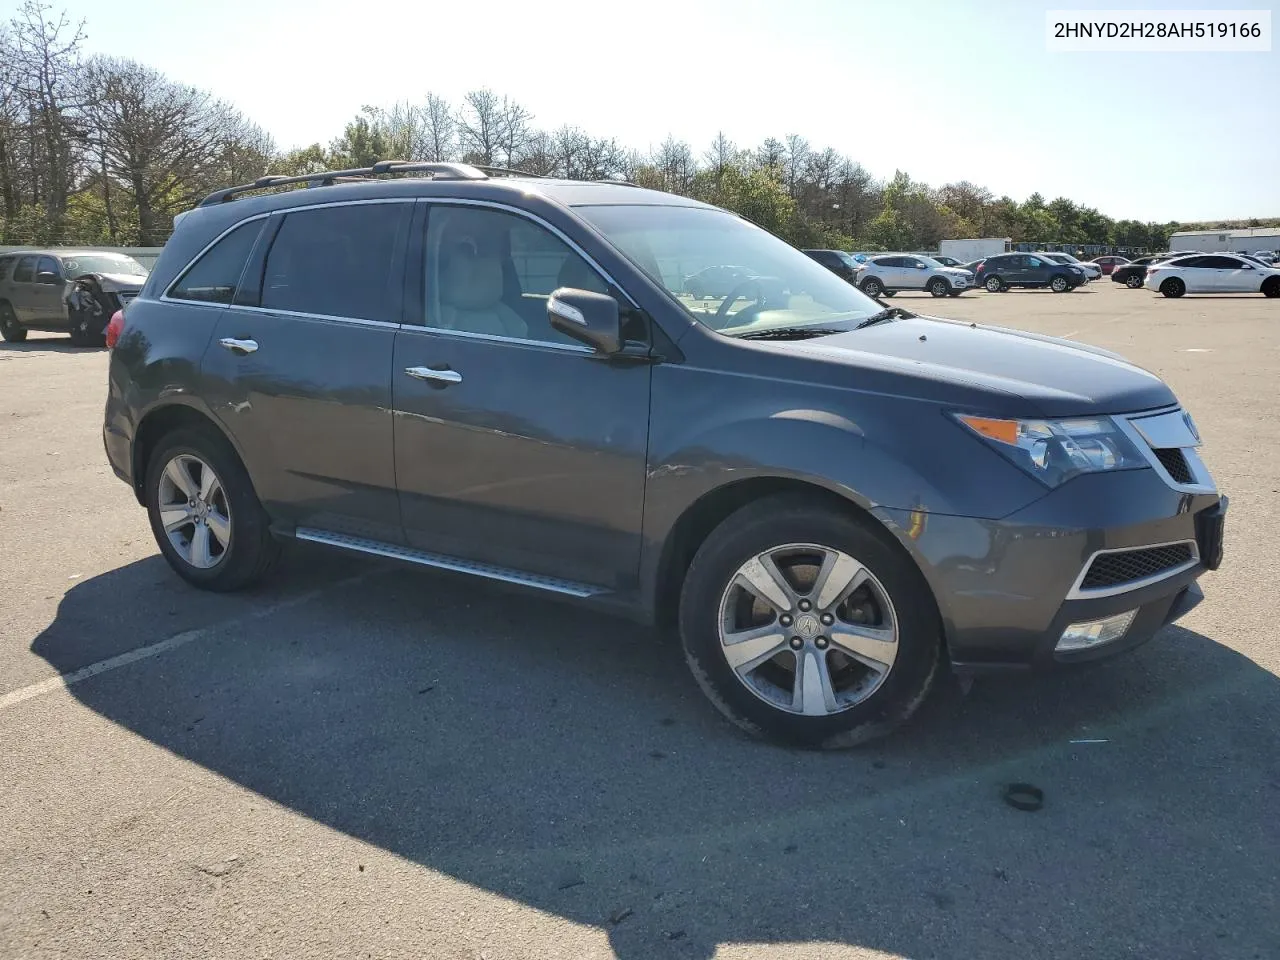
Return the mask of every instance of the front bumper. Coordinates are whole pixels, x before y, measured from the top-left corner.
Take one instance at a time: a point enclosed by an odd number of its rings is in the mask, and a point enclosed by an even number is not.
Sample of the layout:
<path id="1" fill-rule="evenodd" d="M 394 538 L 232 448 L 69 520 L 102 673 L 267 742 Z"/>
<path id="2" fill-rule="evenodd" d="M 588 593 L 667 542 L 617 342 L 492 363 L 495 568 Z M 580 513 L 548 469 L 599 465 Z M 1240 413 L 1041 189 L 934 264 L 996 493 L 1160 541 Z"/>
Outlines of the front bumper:
<path id="1" fill-rule="evenodd" d="M 1194 607 L 1203 597 L 1196 580 L 1221 562 L 1221 531 L 1228 501 L 1215 492 L 1191 493 L 1170 488 L 1152 468 L 1078 477 L 1023 510 L 995 521 L 880 508 L 877 512 L 913 553 L 936 597 L 953 668 L 968 673 L 1056 667 L 1104 658 L 1135 648 Z M 1075 589 L 1087 564 L 1100 551 L 1135 549 L 1187 541 L 1194 542 L 1197 554 L 1192 565 L 1093 596 Z M 1123 635 L 1113 641 L 1070 652 L 1055 650 L 1067 626 L 1137 610 L 1136 616 Z"/>

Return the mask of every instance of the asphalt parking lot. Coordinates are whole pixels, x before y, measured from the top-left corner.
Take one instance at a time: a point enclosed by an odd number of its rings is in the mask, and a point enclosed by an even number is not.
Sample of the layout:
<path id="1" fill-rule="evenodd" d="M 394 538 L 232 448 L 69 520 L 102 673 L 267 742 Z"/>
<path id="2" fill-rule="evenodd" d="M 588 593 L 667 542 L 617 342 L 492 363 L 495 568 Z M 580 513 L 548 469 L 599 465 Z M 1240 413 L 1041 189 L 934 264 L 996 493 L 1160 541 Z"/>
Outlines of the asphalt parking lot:
<path id="1" fill-rule="evenodd" d="M 1280 303 L 1257 296 L 1162 298 L 1101 281 L 1066 296 L 1031 290 L 941 300 L 901 293 L 893 305 L 1075 338 L 1119 351 L 1166 378 L 1200 425 L 1208 463 L 1231 500 L 1224 567 L 1203 579 L 1207 601 L 1136 653 L 1081 674 L 982 681 L 966 696 L 947 684 L 900 735 L 852 753 L 792 753 L 746 740 L 702 699 L 674 643 L 635 627 L 469 581 L 296 547 L 278 580 L 255 593 L 212 597 L 182 585 L 158 555 L 143 512 L 106 465 L 100 435 L 107 355 L 36 334 L 26 344 L 0 344 L 0 957 L 699 958 L 1270 958 L 1280 956 L 1280 598 L 1280 393 Z M 1008 781 L 1030 781 L 1046 794 L 1039 812 L 1016 811 L 1000 799 Z"/>

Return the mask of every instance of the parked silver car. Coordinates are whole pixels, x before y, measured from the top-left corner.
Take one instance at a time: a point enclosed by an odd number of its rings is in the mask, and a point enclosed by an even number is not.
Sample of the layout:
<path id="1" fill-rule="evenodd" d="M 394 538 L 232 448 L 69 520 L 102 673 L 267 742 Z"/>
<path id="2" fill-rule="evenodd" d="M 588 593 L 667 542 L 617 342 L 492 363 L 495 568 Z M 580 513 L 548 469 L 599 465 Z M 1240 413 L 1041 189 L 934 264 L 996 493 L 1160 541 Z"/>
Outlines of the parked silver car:
<path id="1" fill-rule="evenodd" d="M 869 296 L 878 297 L 884 294 L 890 295 L 903 290 L 927 291 L 936 297 L 958 296 L 973 285 L 974 277 L 968 270 L 945 266 L 929 257 L 914 255 L 883 255 L 870 258 L 858 269 L 856 284 Z"/>
<path id="2" fill-rule="evenodd" d="M 133 258 L 118 253 L 88 250 L 32 250 L 0 256 L 0 335 L 7 341 L 23 341 L 31 329 L 68 333 L 78 346 L 103 345 L 106 326 L 112 314 L 139 293 L 146 280 L 147 270 Z"/>

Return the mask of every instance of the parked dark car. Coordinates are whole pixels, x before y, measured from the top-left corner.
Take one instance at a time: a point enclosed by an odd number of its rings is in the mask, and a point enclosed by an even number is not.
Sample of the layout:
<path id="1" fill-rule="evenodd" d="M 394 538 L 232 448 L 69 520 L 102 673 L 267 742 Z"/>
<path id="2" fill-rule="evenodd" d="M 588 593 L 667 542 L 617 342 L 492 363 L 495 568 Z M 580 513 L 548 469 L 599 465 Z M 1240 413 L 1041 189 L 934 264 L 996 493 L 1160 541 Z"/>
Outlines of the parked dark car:
<path id="1" fill-rule="evenodd" d="M 1007 253 L 986 258 L 977 269 L 975 283 L 982 286 L 990 292 L 1004 292 L 1012 288 L 1047 288 L 1056 293 L 1066 293 L 1087 282 L 1083 270 L 1071 264 L 1063 264 L 1035 254 L 1021 253 Z"/>
<path id="2" fill-rule="evenodd" d="M 1120 283 L 1131 289 L 1138 289 L 1143 287 L 1145 281 L 1146 269 L 1149 264 L 1169 258 L 1169 254 L 1140 256 L 1127 263 L 1116 266 L 1111 272 L 1110 277 L 1113 282 Z"/>
<path id="3" fill-rule="evenodd" d="M 947 256 L 938 255 L 930 258 L 946 267 L 957 267 L 963 268 L 967 267 L 955 258 Z"/>
<path id="4" fill-rule="evenodd" d="M 852 283 L 856 283 L 857 270 L 860 264 L 850 255 L 843 251 L 836 250 L 804 249 L 804 253 L 846 281 Z"/>
<path id="5" fill-rule="evenodd" d="M 179 220 L 142 292 L 114 323 L 103 434 L 108 461 L 146 509 L 161 553 L 180 577 L 205 590 L 233 591 L 263 578 L 288 538 L 503 582 L 676 629 L 694 676 L 712 702 L 743 729 L 790 743 L 841 747 L 884 733 L 913 713 L 945 663 L 964 673 L 1050 667 L 1095 659 L 1139 645 L 1202 600 L 1197 578 L 1220 563 L 1226 504 L 1198 453 L 1199 434 L 1168 385 L 1113 353 L 1071 341 L 886 309 L 782 240 L 733 214 L 690 199 L 625 185 L 490 175 L 468 165 L 385 163 L 363 170 L 222 189 Z M 681 298 L 686 274 L 729 263 L 779 284 L 746 283 L 711 313 Z"/>
<path id="6" fill-rule="evenodd" d="M 985 262 L 985 257 L 959 265 L 966 270 L 973 274 L 977 277 L 978 268 Z M 975 283 L 980 284 L 980 281 L 975 280 Z"/>
<path id="7" fill-rule="evenodd" d="M 147 270 L 133 258 L 114 252 L 87 250 L 30 250 L 0 256 L 0 335 L 5 341 L 22 342 L 32 330 L 68 333 L 76 346 L 102 346 L 109 317 L 139 292 L 146 277 Z"/>

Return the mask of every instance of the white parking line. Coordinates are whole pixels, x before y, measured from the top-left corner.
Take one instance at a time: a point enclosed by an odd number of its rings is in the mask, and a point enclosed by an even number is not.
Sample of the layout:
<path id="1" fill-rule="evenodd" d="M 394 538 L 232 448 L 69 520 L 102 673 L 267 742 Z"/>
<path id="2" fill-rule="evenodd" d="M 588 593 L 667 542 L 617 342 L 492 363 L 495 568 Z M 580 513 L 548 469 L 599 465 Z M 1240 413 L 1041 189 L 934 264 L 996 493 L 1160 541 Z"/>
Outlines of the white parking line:
<path id="1" fill-rule="evenodd" d="M 334 589 L 356 584 L 375 574 L 379 570 L 371 570 L 261 608 L 246 615 L 208 626 L 185 631 L 149 645 L 137 648 L 68 673 L 29 685 L 0 696 L 0 712 L 33 698 L 61 689 L 141 660 L 159 655 L 237 625 L 265 618 L 311 601 Z"/>

